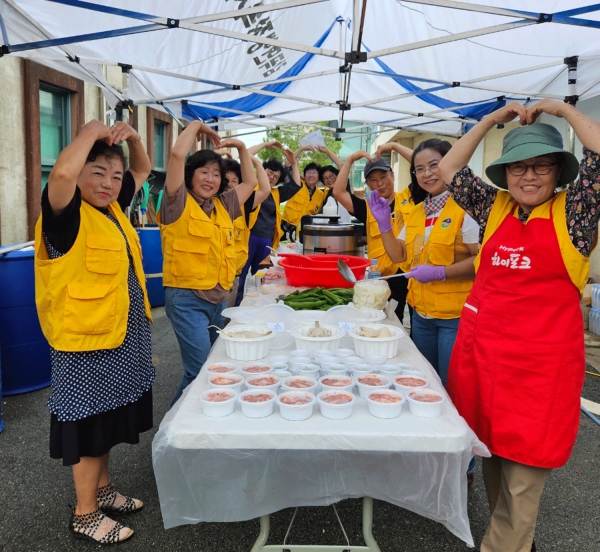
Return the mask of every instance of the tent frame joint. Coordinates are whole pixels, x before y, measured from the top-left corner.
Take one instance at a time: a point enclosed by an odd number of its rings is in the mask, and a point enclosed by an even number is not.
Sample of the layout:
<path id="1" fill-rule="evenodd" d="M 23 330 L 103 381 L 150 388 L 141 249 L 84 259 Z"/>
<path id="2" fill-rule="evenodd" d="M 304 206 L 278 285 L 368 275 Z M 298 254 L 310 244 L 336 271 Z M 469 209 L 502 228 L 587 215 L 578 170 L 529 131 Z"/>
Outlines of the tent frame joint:
<path id="1" fill-rule="evenodd" d="M 346 64 L 356 64 L 363 63 L 367 61 L 367 52 L 353 50 L 350 52 L 345 52 L 345 60 Z"/>
<path id="2" fill-rule="evenodd" d="M 133 67 L 131 64 L 119 63 L 118 62 L 118 66 L 121 67 L 122 71 L 122 73 L 124 73 L 128 74 Z"/>
<path id="3" fill-rule="evenodd" d="M 232 90 L 239 90 L 241 89 L 240 85 L 232 85 Z"/>
<path id="4" fill-rule="evenodd" d="M 74 56 L 70 54 L 67 54 L 67 58 L 70 62 L 79 64 L 80 62 L 80 58 L 77 56 L 76 55 Z"/>
<path id="5" fill-rule="evenodd" d="M 451 87 L 452 85 L 452 88 L 456 87 L 460 87 L 461 85 L 462 84 L 458 81 L 453 81 Z"/>
<path id="6" fill-rule="evenodd" d="M 343 65 L 341 65 L 339 67 L 339 73 L 342 74 L 349 73 L 351 69 L 351 65 L 347 63 Z"/>
<path id="7" fill-rule="evenodd" d="M 537 21 L 539 23 L 547 23 L 552 22 L 553 16 L 553 14 L 544 13 L 540 13 L 538 18 Z"/>
<path id="8" fill-rule="evenodd" d="M 10 48 L 8 45 L 4 44 L 1 46 L 0 47 L 0 57 L 10 54 Z"/>
<path id="9" fill-rule="evenodd" d="M 565 96 L 564 100 L 564 104 L 565 103 L 575 106 L 579 98 L 579 96 L 577 95 L 571 95 L 569 96 Z"/>
<path id="10" fill-rule="evenodd" d="M 179 27 L 180 21 L 179 19 L 169 18 L 167 20 L 167 24 L 168 28 L 175 28 Z"/>
<path id="11" fill-rule="evenodd" d="M 336 103 L 337 104 L 339 105 L 339 110 L 342 111 L 347 111 L 351 110 L 351 104 L 344 100 L 337 100 Z"/>

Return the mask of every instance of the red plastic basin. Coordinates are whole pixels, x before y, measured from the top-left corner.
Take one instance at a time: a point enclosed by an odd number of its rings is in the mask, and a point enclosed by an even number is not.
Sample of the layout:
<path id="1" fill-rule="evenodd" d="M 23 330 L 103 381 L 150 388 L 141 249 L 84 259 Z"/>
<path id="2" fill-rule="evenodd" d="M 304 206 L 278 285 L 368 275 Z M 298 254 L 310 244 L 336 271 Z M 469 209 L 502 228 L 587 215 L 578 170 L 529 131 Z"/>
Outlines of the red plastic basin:
<path id="1" fill-rule="evenodd" d="M 279 265 L 284 268 L 288 284 L 295 287 L 319 287 L 330 288 L 337 287 L 352 288 L 352 284 L 343 279 L 337 268 L 337 259 L 342 259 L 350 268 L 358 280 L 362 280 L 366 270 L 370 263 L 369 259 L 354 256 L 342 255 L 321 254 L 319 255 L 293 255 L 287 256 L 279 261 Z"/>

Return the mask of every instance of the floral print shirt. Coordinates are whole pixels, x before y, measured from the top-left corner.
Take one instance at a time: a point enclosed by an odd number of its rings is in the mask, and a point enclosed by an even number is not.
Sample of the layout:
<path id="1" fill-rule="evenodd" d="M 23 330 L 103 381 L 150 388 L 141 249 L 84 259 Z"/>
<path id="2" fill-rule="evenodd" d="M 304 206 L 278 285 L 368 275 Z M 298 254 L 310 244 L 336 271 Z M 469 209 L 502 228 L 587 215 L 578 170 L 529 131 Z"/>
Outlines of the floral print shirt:
<path id="1" fill-rule="evenodd" d="M 566 202 L 566 214 L 569 236 L 576 249 L 586 257 L 590 256 L 594 243 L 594 234 L 597 229 L 600 216 L 600 155 L 584 147 L 579 173 L 579 179 L 568 188 Z M 465 210 L 480 226 L 480 243 L 485 233 L 486 224 L 499 189 L 485 182 L 474 174 L 470 168 L 467 166 L 456 173 L 452 181 L 447 187 L 457 204 Z M 525 223 L 530 215 L 519 208 L 518 219 Z"/>

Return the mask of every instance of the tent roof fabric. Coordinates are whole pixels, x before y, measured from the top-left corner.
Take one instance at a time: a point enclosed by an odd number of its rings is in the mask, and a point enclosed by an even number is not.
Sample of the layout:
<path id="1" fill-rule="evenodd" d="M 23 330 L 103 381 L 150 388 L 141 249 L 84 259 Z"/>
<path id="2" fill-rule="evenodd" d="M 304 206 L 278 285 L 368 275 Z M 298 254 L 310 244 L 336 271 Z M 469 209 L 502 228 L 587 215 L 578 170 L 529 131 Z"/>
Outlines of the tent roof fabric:
<path id="1" fill-rule="evenodd" d="M 483 116 L 512 100 L 529 103 L 543 97 L 588 99 L 600 95 L 600 5 L 584 0 L 482 0 L 461 2 L 449 0 L 193 0 L 165 2 L 157 0 L 0 0 L 1 54 L 26 57 L 100 86 L 112 107 L 121 100 L 161 107 L 179 118 L 218 121 L 219 129 L 283 126 L 300 122 L 338 121 L 327 129 L 339 128 L 344 117 L 368 125 L 459 135 Z M 102 65 L 120 66 L 127 74 L 127 87 L 123 92 L 110 87 L 104 76 Z"/>

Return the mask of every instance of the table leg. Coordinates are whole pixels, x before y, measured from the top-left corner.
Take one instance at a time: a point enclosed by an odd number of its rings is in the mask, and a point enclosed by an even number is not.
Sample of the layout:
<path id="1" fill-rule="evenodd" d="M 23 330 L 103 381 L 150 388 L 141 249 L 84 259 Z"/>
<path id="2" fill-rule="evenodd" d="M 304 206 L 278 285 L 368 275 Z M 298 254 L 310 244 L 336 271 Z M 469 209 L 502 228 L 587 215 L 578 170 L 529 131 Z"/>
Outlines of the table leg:
<path id="1" fill-rule="evenodd" d="M 363 497 L 363 537 L 367 546 L 371 552 L 381 552 L 379 547 L 372 533 L 373 509 L 373 497 Z"/>
<path id="2" fill-rule="evenodd" d="M 264 515 L 260 517 L 260 532 L 251 551 L 252 552 L 259 552 L 262 550 L 268 539 L 270 530 L 270 515 Z"/>

